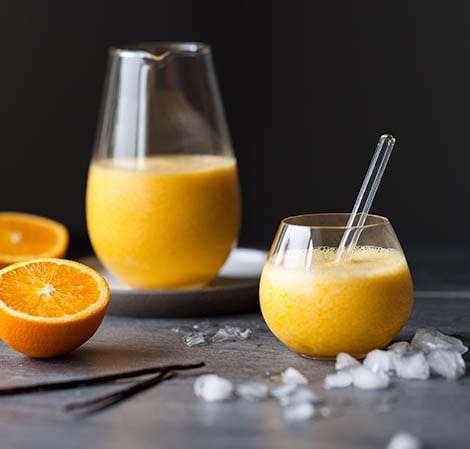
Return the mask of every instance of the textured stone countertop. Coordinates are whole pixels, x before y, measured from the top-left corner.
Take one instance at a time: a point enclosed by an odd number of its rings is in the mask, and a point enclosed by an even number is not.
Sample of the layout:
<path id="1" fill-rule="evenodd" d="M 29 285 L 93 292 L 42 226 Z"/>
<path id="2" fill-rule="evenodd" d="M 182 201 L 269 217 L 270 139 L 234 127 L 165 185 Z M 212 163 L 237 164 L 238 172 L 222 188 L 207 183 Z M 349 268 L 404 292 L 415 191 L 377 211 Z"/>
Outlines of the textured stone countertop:
<path id="1" fill-rule="evenodd" d="M 390 436 L 401 430 L 410 431 L 419 437 L 432 449 L 467 449 L 470 445 L 470 375 L 454 383 L 436 378 L 426 381 L 394 380 L 391 389 L 377 392 L 349 389 L 325 391 L 322 382 L 326 374 L 334 371 L 333 363 L 304 359 L 285 348 L 267 329 L 260 315 L 255 314 L 213 317 L 210 322 L 252 328 L 253 334 L 248 340 L 240 342 L 226 342 L 200 347 L 187 348 L 182 341 L 182 334 L 173 329 L 188 329 L 206 319 L 143 319 L 108 316 L 95 336 L 85 345 L 68 356 L 49 360 L 34 360 L 15 353 L 0 342 L 0 382 L 2 386 L 81 377 L 174 362 L 205 361 L 207 365 L 196 373 L 214 372 L 237 383 L 247 380 L 256 380 L 276 384 L 266 376 L 267 369 L 277 373 L 290 366 L 295 367 L 308 377 L 311 388 L 336 410 L 335 416 L 291 423 L 285 421 L 278 403 L 273 397 L 261 402 L 252 402 L 238 399 L 219 403 L 205 403 L 193 395 L 194 373 L 187 372 L 99 413 L 81 416 L 64 412 L 64 405 L 70 402 L 95 396 L 107 391 L 122 388 L 121 384 L 0 398 L 0 421 L 1 447 L 7 449 L 31 448 L 40 449 L 82 449 L 205 448 L 341 448 L 374 449 L 385 448 Z M 398 339 L 410 339 L 416 327 L 433 327 L 450 334 L 458 334 L 466 344 L 470 344 L 470 300 L 462 298 L 421 297 L 416 300 L 412 317 Z"/>

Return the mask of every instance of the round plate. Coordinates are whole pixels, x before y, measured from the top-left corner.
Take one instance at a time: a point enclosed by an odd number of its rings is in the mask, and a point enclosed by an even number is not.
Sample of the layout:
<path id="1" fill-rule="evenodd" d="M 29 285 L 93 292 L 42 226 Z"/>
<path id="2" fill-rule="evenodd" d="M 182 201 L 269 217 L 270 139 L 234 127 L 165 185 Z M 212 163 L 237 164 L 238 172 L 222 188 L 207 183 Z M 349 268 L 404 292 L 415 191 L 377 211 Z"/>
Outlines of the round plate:
<path id="1" fill-rule="evenodd" d="M 94 268 L 102 274 L 108 282 L 111 290 L 111 297 L 108 309 L 109 314 L 134 317 L 178 317 L 205 316 L 246 312 L 257 310 L 259 306 L 258 295 L 259 278 L 267 255 L 265 251 L 246 248 L 236 248 L 232 252 L 216 279 L 208 286 L 204 288 L 185 290 L 150 290 L 134 289 L 121 283 L 110 275 L 94 255 L 80 259 L 80 261 Z"/>

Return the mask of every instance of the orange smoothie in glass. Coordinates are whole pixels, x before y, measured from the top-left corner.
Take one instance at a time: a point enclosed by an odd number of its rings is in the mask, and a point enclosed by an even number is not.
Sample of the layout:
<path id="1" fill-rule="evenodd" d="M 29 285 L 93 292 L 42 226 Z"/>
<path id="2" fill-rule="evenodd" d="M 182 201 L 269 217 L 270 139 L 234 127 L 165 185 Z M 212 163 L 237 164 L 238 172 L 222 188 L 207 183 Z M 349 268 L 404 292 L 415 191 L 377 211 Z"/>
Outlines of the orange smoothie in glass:
<path id="1" fill-rule="evenodd" d="M 119 279 L 132 286 L 146 288 L 188 288 L 206 285 L 214 278 L 228 256 L 238 237 L 240 222 L 240 199 L 236 161 L 233 156 L 197 155 L 158 155 L 137 159 L 109 159 L 93 161 L 90 166 L 86 198 L 88 232 L 96 254 L 109 271 Z"/>
<path id="2" fill-rule="evenodd" d="M 401 251 L 370 246 L 358 246 L 349 260 L 335 263 L 336 248 L 315 248 L 309 251 L 303 250 L 287 251 L 280 265 L 266 263 L 260 283 L 260 303 L 263 316 L 271 331 L 289 348 L 304 355 L 327 359 L 334 358 L 337 353 L 346 352 L 360 358 L 371 350 L 385 347 L 400 331 L 409 317 L 413 302 L 413 286 L 406 259 Z"/>

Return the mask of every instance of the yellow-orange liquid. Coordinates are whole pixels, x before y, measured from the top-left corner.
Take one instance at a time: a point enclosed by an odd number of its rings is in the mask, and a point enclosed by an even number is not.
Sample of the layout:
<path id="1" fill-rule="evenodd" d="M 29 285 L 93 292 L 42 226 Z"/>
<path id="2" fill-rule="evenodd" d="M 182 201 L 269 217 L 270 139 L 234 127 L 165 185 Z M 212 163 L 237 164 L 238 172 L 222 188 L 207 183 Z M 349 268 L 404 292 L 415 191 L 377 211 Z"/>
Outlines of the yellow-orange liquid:
<path id="1" fill-rule="evenodd" d="M 96 254 L 111 273 L 124 282 L 132 286 L 148 288 L 181 288 L 204 285 L 214 278 L 228 256 L 238 237 L 240 222 L 240 199 L 236 163 L 234 157 L 224 156 L 198 155 L 162 156 L 149 157 L 141 161 L 124 159 L 95 161 L 90 166 L 87 190 L 87 222 L 90 238 Z"/>
<path id="2" fill-rule="evenodd" d="M 271 331 L 287 346 L 298 353 L 319 358 L 333 358 L 341 351 L 360 357 L 373 349 L 385 347 L 400 331 L 409 317 L 413 302 L 413 286 L 407 263 L 402 253 L 396 250 L 370 247 L 358 247 L 349 261 L 335 263 L 335 249 L 316 249 L 311 252 L 293 251 L 286 253 L 281 265 L 265 264 L 260 283 L 260 299 L 262 314 Z"/>

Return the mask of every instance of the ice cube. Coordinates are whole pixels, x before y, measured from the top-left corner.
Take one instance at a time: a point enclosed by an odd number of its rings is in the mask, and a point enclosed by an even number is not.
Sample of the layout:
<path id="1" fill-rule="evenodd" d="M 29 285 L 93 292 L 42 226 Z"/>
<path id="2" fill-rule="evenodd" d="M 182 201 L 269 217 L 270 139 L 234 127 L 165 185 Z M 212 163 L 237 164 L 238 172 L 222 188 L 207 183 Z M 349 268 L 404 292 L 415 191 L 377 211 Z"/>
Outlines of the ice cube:
<path id="1" fill-rule="evenodd" d="M 323 385 L 325 389 L 344 388 L 350 386 L 352 383 L 352 376 L 351 371 L 347 370 L 348 371 L 342 371 L 332 374 L 327 375 L 324 380 L 324 384 Z"/>
<path id="2" fill-rule="evenodd" d="M 294 368 L 290 367 L 285 370 L 285 371 L 281 373 L 282 380 L 284 384 L 308 384 L 308 381 L 306 377 L 297 370 Z"/>
<path id="3" fill-rule="evenodd" d="M 388 388 L 389 384 L 389 379 L 387 375 L 381 372 L 376 373 L 371 371 L 369 368 L 362 366 L 351 371 L 353 384 L 357 388 L 367 390 L 377 390 L 384 389 Z"/>
<path id="4" fill-rule="evenodd" d="M 213 374 L 205 374 L 207 375 L 202 375 L 197 378 L 194 383 L 194 392 L 196 396 L 206 401 L 222 401 L 230 398 L 233 391 L 233 384 L 228 380 Z"/>
<path id="5" fill-rule="evenodd" d="M 455 380 L 465 375 L 466 369 L 465 361 L 459 352 L 442 349 L 436 349 L 427 354 L 427 361 L 429 364 L 432 373 L 448 379 Z"/>
<path id="6" fill-rule="evenodd" d="M 268 393 L 268 389 L 267 385 L 259 382 L 247 382 L 237 386 L 236 391 L 237 394 L 240 398 L 248 400 L 261 400 L 266 398 Z"/>
<path id="7" fill-rule="evenodd" d="M 251 336 L 252 332 L 250 329 L 245 329 L 243 330 L 239 327 L 226 325 L 218 330 L 212 338 L 212 342 L 216 343 L 226 341 L 236 341 L 245 340 Z"/>
<path id="8" fill-rule="evenodd" d="M 280 397 L 279 400 L 281 406 L 286 406 L 298 403 L 304 402 L 308 402 L 317 403 L 321 402 L 316 394 L 311 390 L 307 387 L 299 385 L 296 385 L 295 388 L 286 395 Z"/>
<path id="9" fill-rule="evenodd" d="M 422 352 L 408 352 L 399 357 L 395 361 L 395 366 L 396 376 L 407 379 L 419 379 L 424 380 L 430 378 L 430 368 L 425 356 Z"/>
<path id="10" fill-rule="evenodd" d="M 292 384 L 284 384 L 273 388 L 270 390 L 270 394 L 274 397 L 280 401 L 285 397 L 289 396 L 291 394 L 296 390 L 297 386 L 298 385 Z"/>
<path id="11" fill-rule="evenodd" d="M 392 344 L 387 347 L 387 350 L 395 353 L 398 355 L 402 355 L 407 352 L 411 350 L 410 343 L 406 341 L 400 341 Z"/>
<path id="12" fill-rule="evenodd" d="M 463 355 L 468 351 L 468 348 L 464 345 L 460 339 L 446 335 L 434 329 L 430 329 L 418 328 L 411 342 L 411 345 L 414 350 L 421 351 L 427 353 L 435 349 L 446 349 L 456 351 Z"/>
<path id="13" fill-rule="evenodd" d="M 183 342 L 184 342 L 186 346 L 190 347 L 207 345 L 207 341 L 203 333 L 201 332 L 193 332 L 183 336 Z"/>
<path id="14" fill-rule="evenodd" d="M 356 359 L 347 353 L 341 352 L 337 354 L 336 360 L 335 369 L 339 371 L 342 370 L 347 370 L 353 368 L 355 368 L 361 366 L 361 363 Z"/>
<path id="15" fill-rule="evenodd" d="M 410 433 L 401 431 L 395 434 L 391 439 L 388 444 L 386 449 L 422 449 L 423 445 L 422 441 L 414 435 Z"/>
<path id="16" fill-rule="evenodd" d="M 293 384 L 283 384 L 271 389 L 270 394 L 278 400 L 281 406 L 285 406 L 290 405 L 295 403 L 304 402 L 321 403 L 322 401 L 314 392 L 307 387 L 303 385 Z"/>
<path id="17" fill-rule="evenodd" d="M 389 374 L 394 371 L 395 367 L 395 360 L 397 356 L 393 351 L 374 350 L 368 353 L 362 365 L 368 368 L 373 372 Z"/>
<path id="18" fill-rule="evenodd" d="M 283 416 L 286 421 L 303 421 L 311 418 L 315 414 L 315 409 L 314 405 L 310 402 L 299 402 L 301 403 L 296 403 L 283 407 Z"/>

